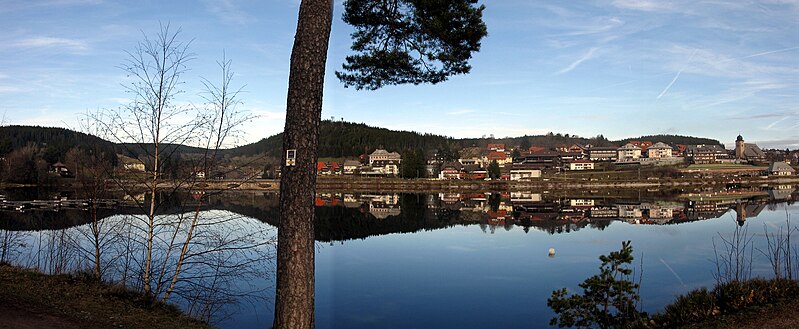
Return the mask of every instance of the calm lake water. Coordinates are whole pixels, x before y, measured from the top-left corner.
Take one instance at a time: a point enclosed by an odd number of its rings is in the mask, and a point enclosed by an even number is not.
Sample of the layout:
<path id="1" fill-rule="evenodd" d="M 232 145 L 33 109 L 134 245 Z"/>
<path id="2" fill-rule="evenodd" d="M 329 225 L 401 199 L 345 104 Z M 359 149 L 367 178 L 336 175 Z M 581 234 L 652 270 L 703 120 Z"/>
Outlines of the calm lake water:
<path id="1" fill-rule="evenodd" d="M 765 248 L 765 230 L 774 233 L 786 226 L 786 217 L 797 217 L 796 192 L 792 187 L 738 191 L 705 191 L 699 194 L 634 191 L 589 191 L 559 192 L 439 194 L 435 195 L 322 193 L 317 198 L 316 318 L 317 328 L 544 328 L 553 314 L 545 303 L 553 290 L 564 287 L 577 292 L 579 282 L 598 272 L 598 256 L 619 249 L 622 241 L 631 240 L 635 251 L 636 276 L 644 272 L 641 284 L 642 309 L 656 313 L 678 295 L 699 287 L 714 286 L 715 250 L 722 251 L 722 238 L 727 238 L 739 227 L 745 228 L 752 241 L 752 276 L 772 276 L 767 259 L 757 250 Z M 8 210 L 0 212 L 0 237 L 4 237 L 6 259 L 17 264 L 53 271 L 53 254 L 62 253 L 80 258 L 81 249 L 51 251 L 57 236 L 79 246 L 88 226 L 86 212 L 68 210 L 19 212 Z M 244 269 L 225 277 L 226 284 L 213 283 L 215 288 L 229 292 L 218 303 L 206 307 L 213 323 L 223 328 L 264 328 L 271 324 L 274 262 L 239 253 L 227 258 L 256 260 L 257 269 Z M 260 255 L 273 255 L 273 243 L 259 243 L 274 238 L 277 197 L 273 195 L 249 192 L 232 192 L 207 197 L 209 205 L 202 213 L 208 224 L 203 230 L 222 233 L 233 240 L 255 242 Z M 181 294 L 172 301 L 195 311 L 201 307 L 190 293 L 210 283 L 196 284 L 189 279 L 181 283 Z M 103 221 L 123 223 L 135 211 L 122 208 L 102 212 Z M 222 268 L 206 264 L 189 270 L 186 275 L 201 281 L 203 271 Z M 120 281 L 119 261 L 109 259 L 108 276 Z M 86 262 L 66 262 L 65 267 L 86 267 Z M 165 211 L 165 219 L 186 211 Z M 208 241 L 223 235 L 208 233 Z M 554 258 L 547 255 L 550 248 L 557 250 Z M 234 298 L 247 293 L 248 298 Z"/>

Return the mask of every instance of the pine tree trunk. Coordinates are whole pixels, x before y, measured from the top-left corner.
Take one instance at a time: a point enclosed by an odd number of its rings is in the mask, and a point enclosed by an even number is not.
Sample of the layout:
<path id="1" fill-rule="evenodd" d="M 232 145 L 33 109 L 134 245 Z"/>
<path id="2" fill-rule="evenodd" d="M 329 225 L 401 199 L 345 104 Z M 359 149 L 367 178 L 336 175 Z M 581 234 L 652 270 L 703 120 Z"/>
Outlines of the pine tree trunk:
<path id="1" fill-rule="evenodd" d="M 286 166 L 283 160 L 280 189 L 280 218 L 278 236 L 277 274 L 274 328 L 314 328 L 314 205 L 317 151 L 322 105 L 325 67 L 332 20 L 333 0 L 303 0 L 300 5 L 298 25 L 291 57 L 286 119 L 283 137 L 283 149 L 297 149 L 295 166 Z"/>

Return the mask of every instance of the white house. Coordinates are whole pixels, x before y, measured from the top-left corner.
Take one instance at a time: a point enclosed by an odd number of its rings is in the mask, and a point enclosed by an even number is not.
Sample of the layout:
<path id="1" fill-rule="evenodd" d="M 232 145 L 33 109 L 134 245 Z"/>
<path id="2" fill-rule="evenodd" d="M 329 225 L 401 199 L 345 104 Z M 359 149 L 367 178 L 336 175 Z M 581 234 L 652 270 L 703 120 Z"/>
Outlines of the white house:
<path id="1" fill-rule="evenodd" d="M 568 169 L 571 170 L 593 170 L 594 168 L 594 162 L 593 162 L 589 160 L 577 160 L 570 162 L 568 165 Z"/>
<path id="2" fill-rule="evenodd" d="M 541 170 L 533 169 L 512 169 L 510 173 L 510 180 L 515 181 L 526 179 L 537 178 L 541 177 Z"/>
<path id="3" fill-rule="evenodd" d="M 672 147 L 666 144 L 661 142 L 657 142 L 651 146 L 646 149 L 648 159 L 649 158 L 672 158 Z"/>
<path id="4" fill-rule="evenodd" d="M 617 157 L 618 161 L 628 161 L 638 159 L 641 157 L 642 152 L 641 148 L 630 143 L 629 143 L 617 149 Z"/>
<path id="5" fill-rule="evenodd" d="M 794 175 L 796 171 L 791 166 L 784 162 L 773 162 L 769 167 L 767 171 L 769 175 L 782 176 L 787 176 Z"/>

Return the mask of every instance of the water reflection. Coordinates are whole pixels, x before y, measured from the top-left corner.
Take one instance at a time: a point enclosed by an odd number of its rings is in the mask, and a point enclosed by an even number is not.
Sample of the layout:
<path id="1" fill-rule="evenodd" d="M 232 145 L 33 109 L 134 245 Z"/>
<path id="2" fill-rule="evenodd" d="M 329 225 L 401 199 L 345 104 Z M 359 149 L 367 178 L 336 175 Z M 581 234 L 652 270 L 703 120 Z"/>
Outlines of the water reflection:
<path id="1" fill-rule="evenodd" d="M 735 226 L 732 222 L 709 220 L 724 217 L 745 224 L 755 218 L 768 217 L 780 205 L 792 205 L 799 196 L 792 186 L 777 188 L 760 188 L 687 191 L 536 191 L 417 194 L 325 193 L 316 195 L 316 238 L 320 243 L 317 261 L 318 327 L 373 327 L 385 322 L 406 326 L 459 326 L 499 327 L 540 326 L 548 317 L 545 300 L 551 290 L 579 282 L 595 270 L 597 255 L 617 247 L 617 240 L 630 239 L 651 260 L 643 292 L 654 311 L 670 300 L 676 292 L 707 284 L 712 277 L 707 272 L 712 236 Z M 229 192 L 202 196 L 201 232 L 189 247 L 190 260 L 175 288 L 176 299 L 188 312 L 228 328 L 265 327 L 271 322 L 271 303 L 265 299 L 273 295 L 272 241 L 277 220 L 277 195 L 263 192 Z M 88 210 L 65 207 L 53 209 L 0 210 L 0 260 L 55 273 L 87 269 L 92 263 L 94 240 Z M 123 283 L 135 288 L 140 284 L 143 249 L 141 212 L 130 204 L 138 198 L 119 197 L 119 205 L 98 209 L 99 223 L 103 223 L 102 250 L 103 277 L 110 281 Z M 174 259 L 180 245 L 169 242 L 187 234 L 177 223 L 190 217 L 197 195 L 188 192 L 163 202 L 155 261 L 162 285 L 168 285 L 175 267 L 167 258 Z M 486 323 L 460 312 L 463 321 L 435 316 L 451 312 L 454 299 L 469 305 L 505 308 L 517 315 Z M 6 201 L 54 197 L 49 194 L 29 195 L 11 192 L 6 194 Z M 412 308 L 422 300 L 438 302 L 426 311 Z M 409 312 L 432 313 L 420 318 L 397 318 Z M 77 194 L 59 193 L 58 199 L 75 200 Z M 555 258 L 548 257 L 549 247 L 558 250 Z M 671 281 L 679 272 L 678 287 Z M 772 218 L 769 225 L 785 220 Z M 657 268 L 668 264 L 669 270 Z"/>
<path id="2" fill-rule="evenodd" d="M 160 214 L 154 218 L 153 240 L 148 239 L 147 218 L 139 208 L 121 198 L 115 202 L 100 202 L 96 200 L 53 199 L 32 201 L 4 199 L 3 204 L 23 204 L 23 207 L 6 207 L 0 213 L 3 228 L 0 232 L 0 261 L 30 268 L 49 274 L 84 272 L 101 278 L 105 281 L 141 290 L 144 283 L 143 270 L 148 246 L 152 245 L 151 272 L 152 297 L 154 301 L 166 301 L 181 305 L 188 314 L 201 319 L 214 322 L 223 320 L 233 314 L 238 306 L 249 303 L 260 305 L 268 304 L 273 294 L 267 281 L 274 273 L 274 228 L 260 221 L 231 211 L 200 207 L 201 197 L 179 196 L 177 200 L 160 200 Z M 100 203 L 106 207 L 97 208 Z"/>

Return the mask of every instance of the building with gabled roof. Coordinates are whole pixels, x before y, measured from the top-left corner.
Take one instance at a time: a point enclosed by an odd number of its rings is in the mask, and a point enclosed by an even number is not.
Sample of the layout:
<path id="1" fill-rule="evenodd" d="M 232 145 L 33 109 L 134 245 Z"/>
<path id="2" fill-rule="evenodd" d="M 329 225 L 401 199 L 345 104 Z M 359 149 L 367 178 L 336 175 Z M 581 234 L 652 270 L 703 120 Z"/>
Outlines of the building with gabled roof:
<path id="1" fill-rule="evenodd" d="M 672 147 L 662 142 L 658 142 L 646 148 L 647 156 L 649 158 L 671 158 L 673 154 L 673 150 Z"/>
<path id="2" fill-rule="evenodd" d="M 739 160 L 744 160 L 752 162 L 761 162 L 766 160 L 766 156 L 764 152 L 755 144 L 751 143 L 746 143 L 741 135 L 738 135 L 736 139 L 735 146 L 735 158 Z"/>
<path id="3" fill-rule="evenodd" d="M 642 152 L 641 148 L 631 143 L 628 143 L 617 149 L 617 161 L 627 161 L 641 158 Z"/>
<path id="4" fill-rule="evenodd" d="M 784 162 L 772 162 L 767 170 L 768 175 L 783 176 L 787 176 L 794 175 L 797 171 L 788 164 Z"/>

